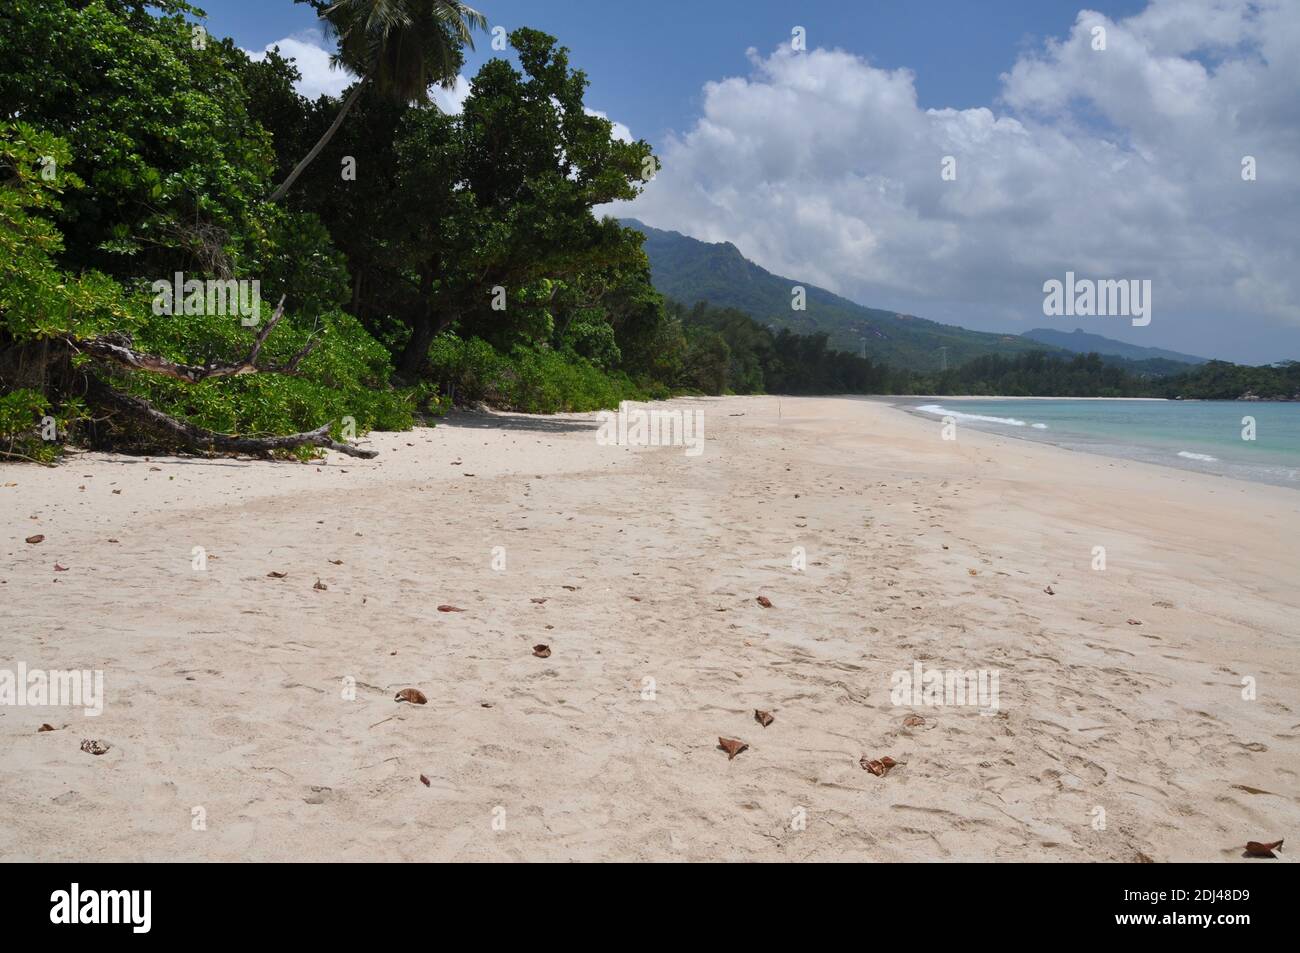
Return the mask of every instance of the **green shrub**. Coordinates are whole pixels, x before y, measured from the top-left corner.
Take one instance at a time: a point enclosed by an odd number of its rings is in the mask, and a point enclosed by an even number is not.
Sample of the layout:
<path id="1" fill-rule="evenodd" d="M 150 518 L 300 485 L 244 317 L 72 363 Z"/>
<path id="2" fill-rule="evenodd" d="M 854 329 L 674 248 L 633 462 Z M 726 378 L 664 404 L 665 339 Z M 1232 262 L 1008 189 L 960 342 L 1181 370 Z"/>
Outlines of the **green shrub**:
<path id="1" fill-rule="evenodd" d="M 517 346 L 506 355 L 479 338 L 464 340 L 450 332 L 435 339 L 430 349 L 430 361 L 435 379 L 445 391 L 452 392 L 457 403 L 482 402 L 500 409 L 532 413 L 582 412 L 616 407 L 622 400 L 649 400 L 651 394 L 620 372 L 611 373 L 603 371 L 584 358 L 571 354 L 566 356 L 542 346 L 529 347 Z"/>

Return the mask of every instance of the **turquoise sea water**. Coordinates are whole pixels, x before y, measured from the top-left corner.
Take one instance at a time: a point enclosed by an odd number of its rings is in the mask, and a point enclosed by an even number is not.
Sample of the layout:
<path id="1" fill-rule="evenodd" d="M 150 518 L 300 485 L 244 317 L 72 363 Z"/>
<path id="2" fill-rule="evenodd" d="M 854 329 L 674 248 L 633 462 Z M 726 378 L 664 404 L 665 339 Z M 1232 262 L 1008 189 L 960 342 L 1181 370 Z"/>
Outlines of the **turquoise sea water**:
<path id="1" fill-rule="evenodd" d="M 940 397 L 897 400 L 897 406 L 936 420 L 950 414 L 961 425 L 1054 444 L 1064 447 L 1300 489 L 1300 403 L 1219 401 L 1073 400 L 1069 399 L 997 400 Z M 1246 416 L 1254 419 L 1255 440 L 1242 439 Z"/>

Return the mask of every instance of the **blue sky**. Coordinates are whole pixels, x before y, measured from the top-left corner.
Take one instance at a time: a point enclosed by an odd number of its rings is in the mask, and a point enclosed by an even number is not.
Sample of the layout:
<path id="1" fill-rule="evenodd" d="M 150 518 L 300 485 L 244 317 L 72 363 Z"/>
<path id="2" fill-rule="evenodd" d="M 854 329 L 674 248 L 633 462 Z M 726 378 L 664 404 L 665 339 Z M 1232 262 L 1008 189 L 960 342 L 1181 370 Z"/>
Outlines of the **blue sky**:
<path id="1" fill-rule="evenodd" d="M 1012 65 L 1021 49 L 1068 31 L 1080 7 L 1079 0 L 809 0 L 658 0 L 652 4 L 625 0 L 480 0 L 477 5 L 493 25 L 534 27 L 555 35 L 570 48 L 573 63 L 587 72 L 592 85 L 587 104 L 625 123 L 637 137 L 658 145 L 669 131 L 688 129 L 698 112 L 701 90 L 706 82 L 748 71 L 745 49 L 753 46 L 765 52 L 789 38 L 793 24 L 806 27 L 811 45 L 839 47 L 861 55 L 880 67 L 914 69 L 921 105 L 963 108 L 989 104 L 998 92 L 998 76 Z M 244 49 L 259 49 L 281 38 L 316 28 L 313 9 L 287 0 L 210 0 L 199 3 L 213 32 L 233 37 Z M 1133 14 L 1145 5 L 1144 0 L 1091 0 L 1086 6 L 1117 17 Z M 468 74 L 491 52 L 481 34 L 477 52 L 469 57 Z"/>
<path id="2" fill-rule="evenodd" d="M 586 104 L 653 144 L 664 169 L 634 204 L 608 210 L 709 241 L 729 241 L 769 271 L 834 291 L 861 303 L 981 330 L 1017 333 L 1037 326 L 1085 330 L 1134 343 L 1253 363 L 1300 358 L 1300 288 L 1295 221 L 1300 221 L 1300 17 L 1292 0 L 702 0 L 480 0 L 492 24 L 536 27 L 559 37 L 591 82 Z M 329 71 L 312 8 L 285 0 L 209 0 L 208 26 L 253 51 L 277 41 L 300 59 L 306 93 L 341 89 L 345 79 Z M 1066 318 L 1043 315 L 1044 282 L 1078 277 L 1152 282 L 1152 321 L 1142 327 L 1121 318 Z M 491 49 L 484 35 L 464 71 L 469 78 Z M 793 26 L 807 29 L 807 50 L 790 50 Z M 941 181 L 940 162 L 955 158 L 956 176 Z M 1242 171 L 1247 160 L 1259 171 L 1248 181 Z"/>

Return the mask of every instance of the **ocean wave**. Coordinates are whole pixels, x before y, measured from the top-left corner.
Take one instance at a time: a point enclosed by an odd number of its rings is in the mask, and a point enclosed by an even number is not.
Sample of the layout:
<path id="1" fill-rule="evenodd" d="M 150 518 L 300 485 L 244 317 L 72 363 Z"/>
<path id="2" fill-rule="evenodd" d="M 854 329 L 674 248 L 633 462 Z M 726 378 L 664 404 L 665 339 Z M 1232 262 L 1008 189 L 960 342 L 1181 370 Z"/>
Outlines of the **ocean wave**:
<path id="1" fill-rule="evenodd" d="M 1186 451 L 1179 451 L 1176 455 L 1182 458 L 1199 461 L 1208 462 L 1218 462 L 1218 458 L 1210 455 Z"/>
<path id="2" fill-rule="evenodd" d="M 960 419 L 1003 424 L 1013 426 L 1029 426 L 1035 429 L 1048 430 L 1047 425 L 1042 423 L 1031 423 L 1015 418 L 963 413 L 945 408 L 937 404 L 929 404 L 916 407 L 916 410 L 941 416 L 950 416 L 956 419 Z"/>

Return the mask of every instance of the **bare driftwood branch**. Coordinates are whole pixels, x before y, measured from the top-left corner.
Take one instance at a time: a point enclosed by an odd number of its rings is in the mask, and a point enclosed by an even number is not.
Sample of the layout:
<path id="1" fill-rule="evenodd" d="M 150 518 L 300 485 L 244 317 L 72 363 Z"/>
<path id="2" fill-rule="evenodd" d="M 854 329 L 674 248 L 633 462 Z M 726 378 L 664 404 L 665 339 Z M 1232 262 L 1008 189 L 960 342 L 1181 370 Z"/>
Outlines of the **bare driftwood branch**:
<path id="1" fill-rule="evenodd" d="M 174 362 L 160 356 L 138 352 L 124 344 L 110 338 L 97 338 L 86 341 L 72 341 L 73 346 L 93 356 L 134 370 L 149 371 L 192 383 L 208 379 L 259 373 L 295 374 L 300 364 L 320 343 L 321 339 L 314 336 L 284 365 L 257 367 L 256 362 L 264 343 L 283 317 L 285 299 L 282 297 L 271 318 L 259 332 L 247 357 L 241 361 L 223 364 L 191 365 Z"/>
<path id="2" fill-rule="evenodd" d="M 351 456 L 370 459 L 377 456 L 377 451 L 364 449 L 335 441 L 330 437 L 328 423 L 313 431 L 287 435 L 264 437 L 242 437 L 220 434 L 175 418 L 157 409 L 147 400 L 120 392 L 96 381 L 93 387 L 96 396 L 126 412 L 146 420 L 176 437 L 191 448 L 240 453 L 261 453 L 312 446 L 331 450 Z"/>

